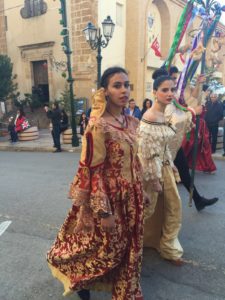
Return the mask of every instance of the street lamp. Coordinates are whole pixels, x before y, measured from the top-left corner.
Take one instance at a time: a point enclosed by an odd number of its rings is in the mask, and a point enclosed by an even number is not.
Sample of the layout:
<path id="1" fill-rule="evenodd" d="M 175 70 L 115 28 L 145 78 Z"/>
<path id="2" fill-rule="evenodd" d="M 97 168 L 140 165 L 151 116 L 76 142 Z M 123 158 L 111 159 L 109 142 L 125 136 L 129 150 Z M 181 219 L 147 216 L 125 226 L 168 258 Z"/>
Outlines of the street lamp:
<path id="1" fill-rule="evenodd" d="M 106 48 L 108 45 L 110 39 L 112 38 L 114 30 L 115 25 L 112 20 L 110 16 L 107 16 L 107 17 L 102 23 L 103 36 L 101 33 L 101 29 L 99 28 L 97 29 L 90 21 L 87 26 L 83 31 L 85 35 L 86 40 L 89 44 L 92 50 L 96 50 L 97 48 L 97 57 L 96 55 L 97 63 L 97 87 L 100 88 L 101 70 L 101 63 L 102 59 L 101 52 L 101 48 Z M 105 41 L 103 38 L 104 35 Z"/>
<path id="2" fill-rule="evenodd" d="M 61 34 L 63 37 L 63 41 L 61 44 L 63 48 L 64 53 L 66 54 L 67 60 L 67 66 L 68 76 L 67 81 L 69 84 L 70 101 L 71 109 L 71 117 L 72 137 L 72 146 L 79 146 L 79 140 L 77 135 L 77 131 L 75 117 L 75 109 L 74 105 L 77 103 L 74 103 L 74 97 L 73 86 L 74 80 L 72 76 L 71 57 L 72 52 L 70 47 L 69 32 L 67 25 L 67 15 L 66 4 L 66 0 L 60 0 L 61 4 L 61 9 L 60 7 L 59 12 L 62 16 L 62 20 L 61 18 L 60 23 L 63 27 Z"/>

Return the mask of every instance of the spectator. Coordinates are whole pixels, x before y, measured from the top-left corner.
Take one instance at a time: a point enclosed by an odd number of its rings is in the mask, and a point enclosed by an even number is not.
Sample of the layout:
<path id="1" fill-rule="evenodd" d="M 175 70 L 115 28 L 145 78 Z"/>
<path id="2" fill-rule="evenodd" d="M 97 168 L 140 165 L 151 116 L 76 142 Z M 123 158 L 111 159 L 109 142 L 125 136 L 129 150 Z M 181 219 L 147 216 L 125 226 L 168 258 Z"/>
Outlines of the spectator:
<path id="1" fill-rule="evenodd" d="M 8 131 L 10 134 L 11 142 L 13 143 L 17 142 L 18 139 L 16 129 L 15 131 L 15 126 L 14 119 L 12 116 L 9 118 Z"/>
<path id="2" fill-rule="evenodd" d="M 61 152 L 60 136 L 61 128 L 60 129 L 61 121 L 61 112 L 59 108 L 59 106 L 57 102 L 54 102 L 52 105 L 52 110 L 49 110 L 49 107 L 46 105 L 44 108 L 47 114 L 47 116 L 50 120 L 51 118 L 52 126 L 52 134 L 54 145 L 54 147 L 57 149 L 53 152 Z"/>
<path id="3" fill-rule="evenodd" d="M 140 120 L 142 116 L 141 112 L 138 106 L 136 106 L 135 101 L 134 99 L 130 99 L 129 102 L 129 107 L 125 109 L 125 114 L 128 115 L 132 116 Z"/>
<path id="4" fill-rule="evenodd" d="M 17 115 L 15 121 L 15 131 L 18 132 L 16 133 L 21 132 L 30 127 L 30 126 L 26 118 L 25 119 L 25 114 L 22 108 L 21 108 L 17 111 Z"/>
<path id="5" fill-rule="evenodd" d="M 89 120 L 91 112 L 92 108 L 91 107 L 87 110 L 86 115 Z"/>
<path id="6" fill-rule="evenodd" d="M 83 112 L 80 117 L 79 125 L 80 127 L 80 134 L 83 136 L 88 123 L 88 119 L 85 113 Z"/>
<path id="7" fill-rule="evenodd" d="M 207 126 L 209 130 L 209 139 L 211 144 L 212 152 L 212 153 L 216 153 L 217 137 L 218 133 L 219 121 L 223 119 L 223 109 L 222 105 L 218 100 L 218 96 L 216 93 L 212 92 L 210 95 L 210 100 L 206 105 L 206 110 L 205 119 Z"/>
<path id="8" fill-rule="evenodd" d="M 144 99 L 143 103 L 143 107 L 141 112 L 142 116 L 143 116 L 143 115 L 146 111 L 147 109 L 151 108 L 152 104 L 152 100 L 151 100 L 147 98 L 145 99 Z"/>

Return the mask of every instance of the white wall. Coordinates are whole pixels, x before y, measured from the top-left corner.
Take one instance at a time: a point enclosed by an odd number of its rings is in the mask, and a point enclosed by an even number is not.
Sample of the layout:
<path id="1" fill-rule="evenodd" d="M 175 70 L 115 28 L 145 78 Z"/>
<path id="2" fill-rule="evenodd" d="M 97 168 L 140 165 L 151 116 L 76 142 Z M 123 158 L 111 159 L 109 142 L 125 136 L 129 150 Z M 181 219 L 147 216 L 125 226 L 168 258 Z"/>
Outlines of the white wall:
<path id="1" fill-rule="evenodd" d="M 109 41 L 109 45 L 104 49 L 102 49 L 102 57 L 103 55 L 102 64 L 102 73 L 108 67 L 117 65 L 118 66 L 125 67 L 125 54 L 126 32 L 126 0 L 99 0 L 98 13 L 98 26 L 102 29 L 102 21 L 109 15 L 115 24 L 116 24 L 114 32 L 112 39 Z M 116 22 L 116 3 L 119 3 L 123 5 L 123 9 L 122 26 L 117 25 Z"/>

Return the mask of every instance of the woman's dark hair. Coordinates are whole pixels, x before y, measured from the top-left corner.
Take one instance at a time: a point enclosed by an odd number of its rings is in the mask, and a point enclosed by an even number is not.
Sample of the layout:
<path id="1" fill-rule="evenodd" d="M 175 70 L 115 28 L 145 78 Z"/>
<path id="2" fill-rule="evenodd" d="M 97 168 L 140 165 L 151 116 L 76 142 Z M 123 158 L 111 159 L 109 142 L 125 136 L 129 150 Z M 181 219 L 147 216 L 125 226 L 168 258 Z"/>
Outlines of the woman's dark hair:
<path id="1" fill-rule="evenodd" d="M 153 86 L 153 90 L 158 90 L 159 86 L 165 81 L 172 81 L 172 78 L 171 77 L 167 75 L 162 75 L 164 76 L 161 76 L 154 80 Z"/>
<path id="2" fill-rule="evenodd" d="M 143 109 L 145 109 L 146 111 L 147 107 L 146 103 L 149 101 L 151 105 L 150 108 L 152 105 L 152 100 L 148 98 L 145 98 L 143 102 Z"/>
<path id="3" fill-rule="evenodd" d="M 128 75 L 128 73 L 124 68 L 120 67 L 111 67 L 107 69 L 106 69 L 103 74 L 101 78 L 100 86 L 104 88 L 107 88 L 109 81 L 110 78 L 114 75 L 118 73 L 123 73 L 127 75 Z"/>
<path id="4" fill-rule="evenodd" d="M 152 75 L 152 79 L 156 80 L 158 77 L 163 76 L 168 76 L 169 75 L 166 69 L 162 68 L 158 68 L 160 69 L 155 70 Z"/>
<path id="5" fill-rule="evenodd" d="M 19 115 L 20 117 L 25 116 L 25 111 L 24 113 L 23 108 L 19 108 Z"/>
<path id="6" fill-rule="evenodd" d="M 172 75 L 174 73 L 179 73 L 179 71 L 177 67 L 175 66 L 171 66 L 169 70 L 169 75 Z"/>

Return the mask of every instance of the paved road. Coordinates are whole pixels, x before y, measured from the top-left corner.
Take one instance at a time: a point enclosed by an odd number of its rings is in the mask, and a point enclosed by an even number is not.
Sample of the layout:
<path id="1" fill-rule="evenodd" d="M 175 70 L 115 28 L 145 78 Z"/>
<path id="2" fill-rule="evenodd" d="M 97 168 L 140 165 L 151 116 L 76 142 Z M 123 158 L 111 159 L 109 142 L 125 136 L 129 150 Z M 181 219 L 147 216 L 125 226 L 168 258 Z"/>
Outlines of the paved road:
<path id="1" fill-rule="evenodd" d="M 62 287 L 60 283 L 52 278 L 45 261 L 45 254 L 52 243 L 59 227 L 62 223 L 71 204 L 66 197 L 69 183 L 73 177 L 78 163 L 78 155 L 73 153 L 62 153 L 58 154 L 46 153 L 30 153 L 0 152 L 0 224 L 5 221 L 12 220 L 11 226 L 0 236 L 0 300 L 62 300 Z M 218 171 L 216 175 L 197 174 L 197 184 L 200 190 L 205 196 L 214 195 L 220 195 L 220 203 L 199 213 L 187 207 L 188 196 L 182 187 L 179 187 L 183 201 L 183 225 L 180 240 L 185 250 L 186 265 L 180 268 L 172 266 L 168 263 L 161 260 L 153 250 L 145 250 L 142 277 L 142 284 L 146 300 L 220 300 L 225 299 L 225 261 L 224 257 L 225 249 L 225 161 L 217 161 Z M 93 293 L 92 300 L 110 300 L 110 295 L 101 293 Z M 68 299 L 78 299 L 75 295 Z"/>

